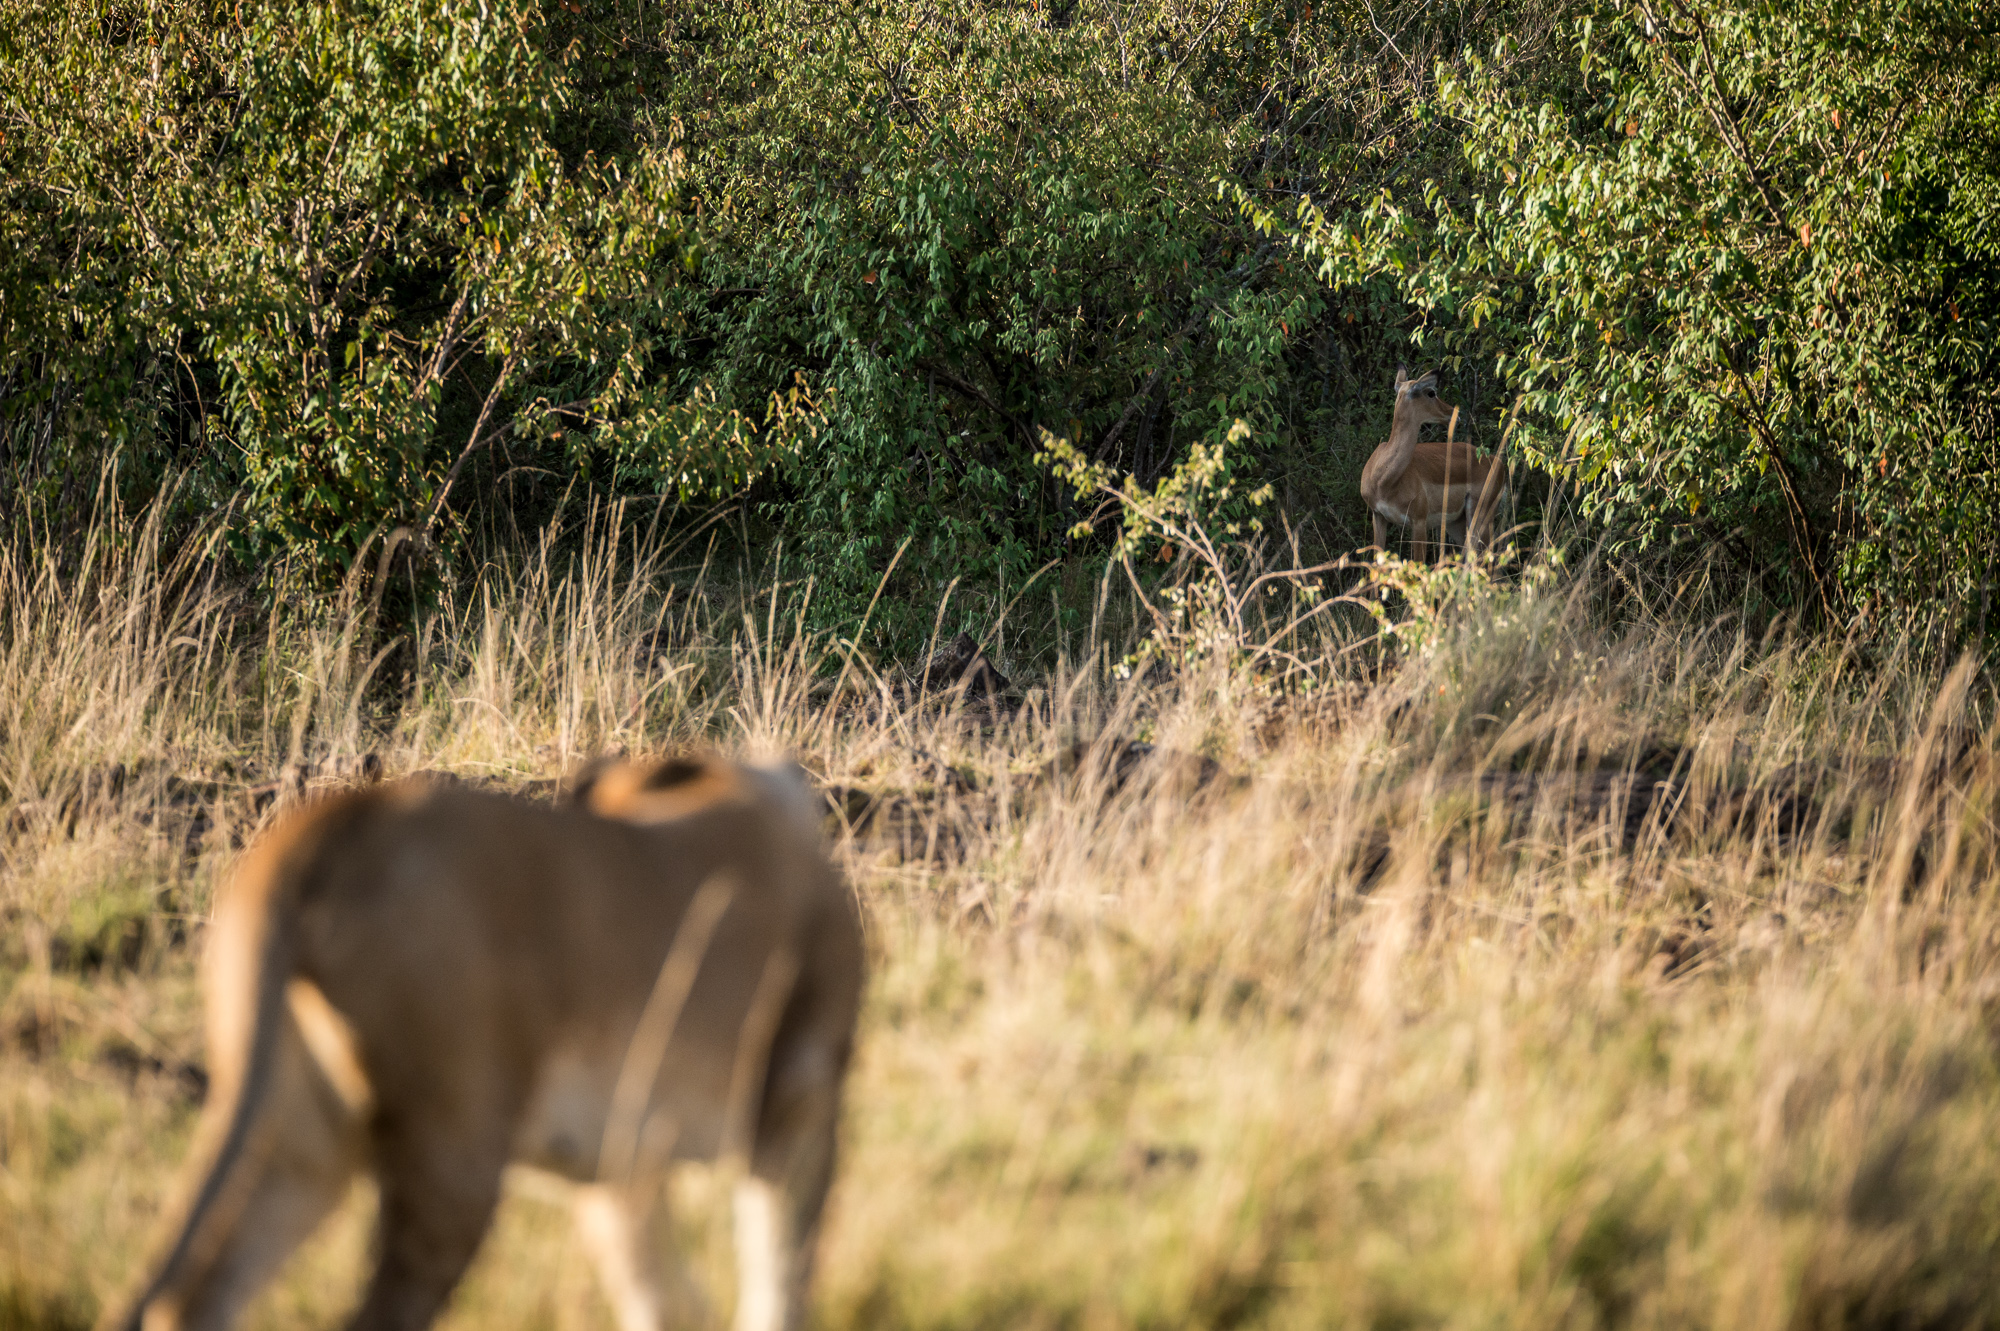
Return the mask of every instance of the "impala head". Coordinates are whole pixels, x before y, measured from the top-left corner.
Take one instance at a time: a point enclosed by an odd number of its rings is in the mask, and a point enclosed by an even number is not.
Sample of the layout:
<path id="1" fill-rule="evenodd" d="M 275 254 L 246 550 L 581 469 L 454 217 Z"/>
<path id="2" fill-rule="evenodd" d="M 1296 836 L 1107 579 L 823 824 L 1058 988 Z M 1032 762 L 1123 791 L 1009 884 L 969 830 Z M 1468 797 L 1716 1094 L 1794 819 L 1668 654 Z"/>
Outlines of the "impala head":
<path id="1" fill-rule="evenodd" d="M 1399 365 L 1396 378 L 1395 414 L 1399 423 L 1407 418 L 1419 423 L 1446 423 L 1451 420 L 1455 407 L 1439 397 L 1435 370 L 1415 378 L 1410 377 L 1406 367 Z"/>

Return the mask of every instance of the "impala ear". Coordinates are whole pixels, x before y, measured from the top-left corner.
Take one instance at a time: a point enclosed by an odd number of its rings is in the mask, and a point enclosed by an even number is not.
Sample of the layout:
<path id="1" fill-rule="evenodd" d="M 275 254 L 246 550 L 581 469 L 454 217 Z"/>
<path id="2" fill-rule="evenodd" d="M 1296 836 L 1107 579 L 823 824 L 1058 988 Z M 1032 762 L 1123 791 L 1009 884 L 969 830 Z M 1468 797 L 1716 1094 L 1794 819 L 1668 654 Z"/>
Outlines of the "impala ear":
<path id="1" fill-rule="evenodd" d="M 1395 382 L 1397 388 L 1401 389 L 1409 380 L 1408 370 L 1406 365 L 1400 363 L 1397 367 Z"/>

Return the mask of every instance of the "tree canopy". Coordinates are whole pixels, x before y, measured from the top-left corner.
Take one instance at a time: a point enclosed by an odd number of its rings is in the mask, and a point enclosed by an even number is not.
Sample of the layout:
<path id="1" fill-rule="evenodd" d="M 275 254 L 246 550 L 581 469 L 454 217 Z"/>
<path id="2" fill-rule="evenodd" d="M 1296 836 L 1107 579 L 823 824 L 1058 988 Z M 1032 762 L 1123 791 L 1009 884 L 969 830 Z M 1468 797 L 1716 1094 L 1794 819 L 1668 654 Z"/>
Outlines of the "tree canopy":
<path id="1" fill-rule="evenodd" d="M 1994 348 L 2000 345 L 2000 20 L 1941 0 L 1644 0 L 1627 6 L 1583 0 L 1228 0 L 974 4 L 359 0 L 0 0 L 0 506 L 80 513 L 109 473 L 125 500 L 145 500 L 169 474 L 190 516 L 230 505 L 236 557 L 343 571 L 372 535 L 397 525 L 431 537 L 444 562 L 467 530 L 517 530 L 577 483 L 620 493 L 739 496 L 815 568 L 821 615 L 856 617 L 900 546 L 910 604 L 948 580 L 1002 587 L 1073 547 L 1072 495 L 1036 461 L 1045 432 L 1144 484 L 1245 424 L 1231 457 L 1317 548 L 1364 541 L 1355 478 L 1386 423 L 1388 372 L 1400 358 L 1441 364 L 1481 446 L 1501 446 L 1619 544 L 1702 548 L 1782 609 L 1834 620 L 1876 603 L 1983 630 L 2000 536 Z"/>

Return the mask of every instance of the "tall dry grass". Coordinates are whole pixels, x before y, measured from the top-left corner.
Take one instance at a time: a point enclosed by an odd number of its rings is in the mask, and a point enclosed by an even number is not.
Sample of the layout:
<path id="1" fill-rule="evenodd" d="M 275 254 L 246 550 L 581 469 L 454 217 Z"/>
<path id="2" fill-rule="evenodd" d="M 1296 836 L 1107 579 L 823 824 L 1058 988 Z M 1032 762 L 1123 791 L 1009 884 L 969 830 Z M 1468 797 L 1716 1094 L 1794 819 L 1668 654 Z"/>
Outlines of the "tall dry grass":
<path id="1" fill-rule="evenodd" d="M 889 667 L 799 628 L 806 579 L 736 576 L 608 511 L 481 575 L 407 626 L 404 644 L 377 660 L 361 592 L 254 615 L 201 545 L 162 560 L 156 534 L 98 538 L 77 565 L 0 554 L 0 1327 L 80 1326 L 134 1267 L 193 1123 L 201 1058 L 191 964 L 209 894 L 284 768 L 379 752 L 392 772 L 434 767 L 534 793 L 579 758 L 611 746 L 791 750 L 843 797 L 835 844 L 865 909 L 873 970 L 821 1269 L 820 1320 L 826 1327 L 1409 1326 L 1938 1327 L 2000 1325 L 2000 773 L 1988 700 L 1966 668 L 1943 673 L 1820 640 L 1599 613 L 1597 574 L 1485 588 L 1436 619 L 1426 644 L 1387 663 L 1330 628 L 1306 692 L 1268 690 L 1220 656 L 1123 680 L 1105 666 L 1130 644 L 1086 639 L 1030 681 L 1017 714 L 906 694 Z M 452 1313 L 455 1326 L 609 1324 L 557 1210 L 531 1191 L 514 1198 Z M 258 1326 L 335 1322 L 364 1264 L 367 1199 L 360 1196 L 258 1307 Z M 716 1179 L 678 1181 L 681 1235 L 718 1293 L 730 1262 Z"/>

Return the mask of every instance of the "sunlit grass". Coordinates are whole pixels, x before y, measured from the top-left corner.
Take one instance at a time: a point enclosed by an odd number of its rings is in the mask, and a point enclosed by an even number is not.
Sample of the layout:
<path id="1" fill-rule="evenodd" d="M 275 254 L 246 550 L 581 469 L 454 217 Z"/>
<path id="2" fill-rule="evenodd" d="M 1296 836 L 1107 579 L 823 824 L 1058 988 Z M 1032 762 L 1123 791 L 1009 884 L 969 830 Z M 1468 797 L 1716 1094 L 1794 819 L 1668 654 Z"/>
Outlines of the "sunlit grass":
<path id="1" fill-rule="evenodd" d="M 1367 651 L 1325 658 L 1318 693 L 1278 697 L 1213 665 L 1120 682 L 1101 668 L 1130 645 L 1077 640 L 1065 659 L 1024 641 L 1000 661 L 1027 689 L 1018 716 L 904 699 L 889 668 L 798 629 L 799 580 L 739 578 L 605 514 L 446 597 L 376 660 L 360 593 L 250 615 L 198 545 L 162 565 L 153 533 L 97 542 L 82 564 L 0 560 L 0 1326 L 80 1326 L 134 1272 L 193 1125 L 201 1050 L 192 963 L 209 894 L 284 768 L 379 753 L 391 773 L 434 767 L 530 792 L 605 747 L 790 750 L 876 817 L 835 844 L 865 909 L 873 970 L 821 1266 L 819 1317 L 827 1327 L 1422 1326 L 1968 1326 L 2000 1323 L 2000 878 L 1993 726 L 1976 682 L 1810 640 L 1652 618 L 1607 625 L 1588 574 L 1492 593 L 1452 614 L 1428 650 L 1370 678 Z M 576 1328 L 609 1324 L 560 1209 L 536 1194 L 515 1196 L 454 1307 L 453 1325 Z M 348 1306 L 365 1262 L 368 1199 L 360 1194 L 257 1307 L 258 1326 L 333 1325 Z M 1070 742 L 1137 738 L 1219 760 L 1225 777 L 1204 789 L 1036 777 Z M 724 1315 L 730 1262 L 719 1180 L 697 1173 L 675 1184 L 679 1232 Z"/>

